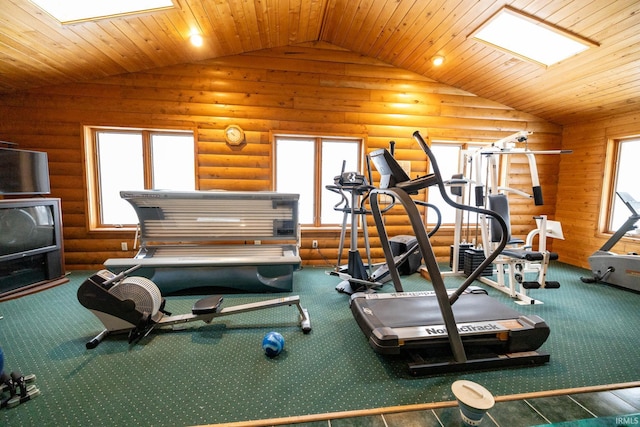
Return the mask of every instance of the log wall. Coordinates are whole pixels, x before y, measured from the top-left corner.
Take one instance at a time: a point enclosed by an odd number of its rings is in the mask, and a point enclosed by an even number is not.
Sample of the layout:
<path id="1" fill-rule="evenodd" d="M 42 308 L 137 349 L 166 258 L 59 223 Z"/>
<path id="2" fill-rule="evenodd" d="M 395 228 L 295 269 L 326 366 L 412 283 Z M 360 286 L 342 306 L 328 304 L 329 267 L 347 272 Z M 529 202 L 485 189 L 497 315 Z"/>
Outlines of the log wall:
<path id="1" fill-rule="evenodd" d="M 565 125 L 563 133 L 563 148 L 573 150 L 572 154 L 561 158 L 556 210 L 556 218 L 562 222 L 563 230 L 566 240 L 554 242 L 554 250 L 560 252 L 562 261 L 578 266 L 589 268 L 588 257 L 605 243 L 611 235 L 600 233 L 599 224 L 600 207 L 603 195 L 603 183 L 605 179 L 606 151 L 608 140 L 640 135 L 640 113 L 615 116 L 609 119 L 569 125 Z M 617 253 L 640 252 L 640 240 L 624 237 L 612 250 Z"/>
<path id="2" fill-rule="evenodd" d="M 558 148 L 562 141 L 562 127 L 415 74 L 333 46 L 320 43 L 272 49 L 110 77 L 89 82 L 42 88 L 0 96 L 0 139 L 16 142 L 21 148 L 42 150 L 49 153 L 52 196 L 62 198 L 66 265 L 68 269 L 98 269 L 107 258 L 133 256 L 133 251 L 122 252 L 121 241 L 133 246 L 134 233 L 129 231 L 105 232 L 88 232 L 86 186 L 83 165 L 83 125 L 123 126 L 192 129 L 196 131 L 198 148 L 198 179 L 200 189 L 251 190 L 272 190 L 272 162 L 271 131 L 282 131 L 334 135 L 347 134 L 366 135 L 366 152 L 388 146 L 390 140 L 396 140 L 396 157 L 400 160 L 411 160 L 412 176 L 427 173 L 427 161 L 411 134 L 417 129 L 435 141 L 493 141 L 521 130 L 532 131 L 528 147 L 535 149 Z M 560 158 L 547 157 L 540 160 L 539 168 L 546 204 L 536 208 L 531 201 L 516 201 L 512 208 L 513 233 L 522 238 L 535 225 L 531 215 L 546 213 L 553 219 Z M 336 262 L 339 230 L 303 230 L 301 254 L 305 264 L 325 266 Z M 224 142 L 223 129 L 234 122 L 246 130 L 247 144 L 232 148 Z M 453 233 L 445 228 L 433 239 L 437 255 L 447 260 Z M 512 182 L 526 190 L 530 187 L 527 169 L 519 159 L 512 166 Z M 412 233 L 403 215 L 389 215 L 389 235 Z M 383 256 L 371 224 L 373 256 L 380 261 Z M 319 250 L 311 248 L 311 240 L 319 240 Z"/>

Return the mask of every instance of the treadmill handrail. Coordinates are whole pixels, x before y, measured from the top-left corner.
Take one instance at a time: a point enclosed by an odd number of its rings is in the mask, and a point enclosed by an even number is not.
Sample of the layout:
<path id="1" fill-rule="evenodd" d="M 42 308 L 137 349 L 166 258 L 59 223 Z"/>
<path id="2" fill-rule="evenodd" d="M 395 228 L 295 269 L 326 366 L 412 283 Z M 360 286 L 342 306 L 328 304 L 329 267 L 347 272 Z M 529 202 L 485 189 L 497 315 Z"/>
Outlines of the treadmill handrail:
<path id="1" fill-rule="evenodd" d="M 635 224 L 640 218 L 640 213 L 636 210 L 636 206 L 639 204 L 629 193 L 623 192 L 618 192 L 616 193 L 627 207 L 632 213 L 619 229 L 611 236 L 599 250 L 603 252 L 609 252 L 622 237 L 628 232 L 636 228 Z"/>
<path id="2" fill-rule="evenodd" d="M 493 211 L 478 207 L 457 203 L 448 196 L 436 158 L 428 145 L 421 135 L 419 131 L 414 131 L 413 136 L 427 156 L 432 166 L 436 184 L 444 201 L 454 208 L 489 216 L 497 221 L 502 231 L 501 239 L 498 245 L 485 259 L 466 279 L 460 286 L 449 298 L 452 305 L 466 289 L 477 279 L 487 266 L 491 264 L 500 254 L 504 249 L 508 242 L 508 228 L 504 219 L 500 215 Z"/>
<path id="3" fill-rule="evenodd" d="M 381 244 L 393 282 L 397 292 L 403 292 L 398 271 L 394 263 L 394 259 L 392 254 L 386 229 L 379 206 L 379 194 L 394 195 L 404 208 L 407 214 L 427 269 L 431 276 L 431 281 L 447 332 L 452 352 L 456 362 L 463 363 L 467 361 L 465 350 L 454 317 L 451 303 L 430 242 L 427 236 L 425 227 L 421 220 L 419 212 L 414 201 L 405 190 L 399 187 L 392 187 L 385 189 L 375 189 L 371 191 L 371 202 L 372 212 Z"/>

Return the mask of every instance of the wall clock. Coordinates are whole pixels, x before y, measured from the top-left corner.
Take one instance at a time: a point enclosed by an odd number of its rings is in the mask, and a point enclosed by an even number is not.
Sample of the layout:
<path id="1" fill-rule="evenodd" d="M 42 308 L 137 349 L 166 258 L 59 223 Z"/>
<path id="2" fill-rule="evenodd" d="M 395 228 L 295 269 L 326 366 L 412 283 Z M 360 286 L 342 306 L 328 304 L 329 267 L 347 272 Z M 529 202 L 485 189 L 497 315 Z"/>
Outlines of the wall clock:
<path id="1" fill-rule="evenodd" d="M 237 125 L 230 125 L 225 128 L 224 133 L 226 142 L 230 145 L 239 145 L 245 142 L 245 135 L 243 130 Z"/>

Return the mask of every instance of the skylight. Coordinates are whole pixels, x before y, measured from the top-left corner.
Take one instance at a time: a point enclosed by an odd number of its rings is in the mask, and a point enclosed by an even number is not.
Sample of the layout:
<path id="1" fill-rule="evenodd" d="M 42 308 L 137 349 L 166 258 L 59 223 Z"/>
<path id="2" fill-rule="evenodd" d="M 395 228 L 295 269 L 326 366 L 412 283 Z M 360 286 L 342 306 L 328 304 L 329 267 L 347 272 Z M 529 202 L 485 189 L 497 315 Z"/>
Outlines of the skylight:
<path id="1" fill-rule="evenodd" d="M 470 36 L 474 38 L 527 60 L 546 66 L 552 65 L 597 45 L 590 41 L 560 29 L 534 17 L 528 16 L 508 7 L 504 7 L 487 21 Z"/>
<path id="2" fill-rule="evenodd" d="M 174 7 L 173 0 L 97 0 L 93 1 L 83 0 L 30 0 L 36 5 L 63 24 L 68 24 L 78 22 L 105 18 L 130 14 L 147 12 L 165 9 Z"/>

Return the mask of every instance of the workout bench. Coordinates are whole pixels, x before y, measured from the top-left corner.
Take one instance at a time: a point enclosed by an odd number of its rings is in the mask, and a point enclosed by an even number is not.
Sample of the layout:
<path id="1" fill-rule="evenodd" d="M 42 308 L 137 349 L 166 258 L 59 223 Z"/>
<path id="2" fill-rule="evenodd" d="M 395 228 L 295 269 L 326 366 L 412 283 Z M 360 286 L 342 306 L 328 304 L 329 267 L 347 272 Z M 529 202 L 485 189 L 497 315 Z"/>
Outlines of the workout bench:
<path id="1" fill-rule="evenodd" d="M 509 236 L 509 244 L 495 261 L 497 282 L 488 277 L 480 277 L 480 281 L 501 291 L 516 299 L 518 304 L 542 304 L 542 301 L 531 298 L 528 294 L 529 289 L 557 289 L 561 285 L 556 281 L 548 281 L 546 277 L 550 261 L 558 260 L 558 254 L 547 250 L 546 245 L 547 237 L 564 239 L 560 222 L 547 220 L 546 214 L 534 217 L 538 226 L 528 234 L 525 241 L 519 240 L 514 240 Z M 508 203 L 506 196 L 501 194 L 489 196 L 490 209 L 500 214 L 507 224 L 507 229 L 510 233 L 510 219 Z M 501 231 L 491 224 L 491 241 L 499 241 Z M 533 250 L 533 242 L 536 236 L 539 240 L 537 251 Z M 534 280 L 527 280 L 526 274 L 535 274 Z M 505 283 L 505 276 L 508 276 L 508 283 Z"/>

